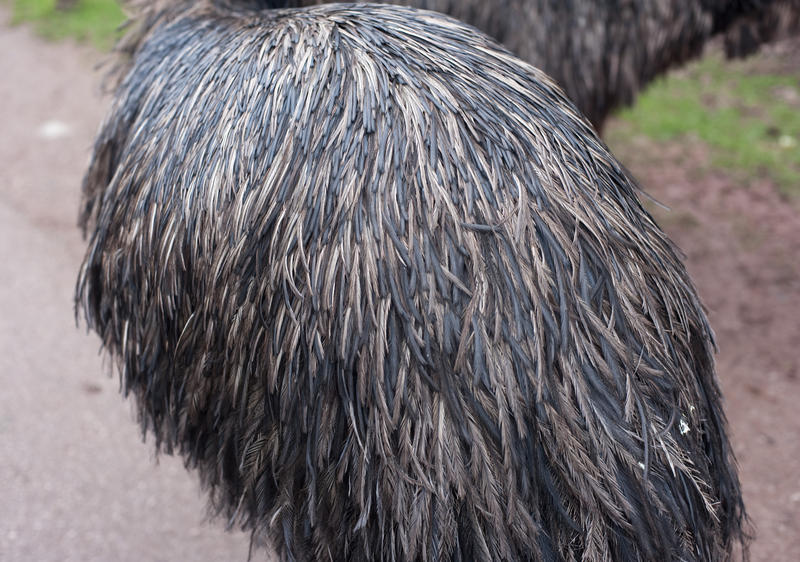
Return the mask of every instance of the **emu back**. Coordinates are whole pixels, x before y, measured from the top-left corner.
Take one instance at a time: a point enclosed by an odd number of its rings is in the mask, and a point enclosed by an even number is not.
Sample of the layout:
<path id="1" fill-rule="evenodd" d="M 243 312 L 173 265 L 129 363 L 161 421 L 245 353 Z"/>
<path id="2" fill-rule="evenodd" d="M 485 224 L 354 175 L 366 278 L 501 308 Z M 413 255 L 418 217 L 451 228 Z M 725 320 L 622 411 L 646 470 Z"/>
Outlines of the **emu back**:
<path id="1" fill-rule="evenodd" d="M 134 395 L 142 425 L 163 451 L 181 454 L 199 473 L 218 512 L 274 543 L 288 560 L 707 560 L 724 558 L 742 535 L 743 507 L 713 366 L 711 330 L 676 250 L 638 203 L 635 184 L 555 84 L 472 28 L 436 13 L 389 6 L 353 5 L 262 11 L 200 3 L 155 25 L 137 47 L 98 137 L 84 185 L 82 224 L 90 240 L 77 287 L 77 305 L 116 363 L 125 393 Z"/>

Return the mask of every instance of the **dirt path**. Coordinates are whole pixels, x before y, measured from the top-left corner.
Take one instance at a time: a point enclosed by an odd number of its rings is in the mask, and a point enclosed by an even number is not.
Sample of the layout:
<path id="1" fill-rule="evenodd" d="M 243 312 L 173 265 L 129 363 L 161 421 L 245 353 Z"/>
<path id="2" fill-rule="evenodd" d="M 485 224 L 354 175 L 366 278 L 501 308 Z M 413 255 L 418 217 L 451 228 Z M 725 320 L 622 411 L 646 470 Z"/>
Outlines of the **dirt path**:
<path id="1" fill-rule="evenodd" d="M 84 246 L 75 227 L 79 186 L 91 142 L 105 107 L 97 88 L 97 75 L 91 71 L 97 59 L 91 53 L 68 44 L 49 45 L 34 39 L 26 29 L 7 28 L 8 9 L 0 4 L 0 302 L 0 510 L 0 558 L 3 562 L 246 560 L 250 538 L 242 533 L 225 533 L 222 523 L 205 524 L 205 503 L 196 482 L 177 459 L 165 457 L 154 464 L 151 443 L 143 444 L 128 403 L 120 398 L 117 381 L 104 377 L 96 339 L 75 328 L 71 297 Z"/>
<path id="2" fill-rule="evenodd" d="M 0 481 L 0 559 L 5 561 L 122 560 L 247 560 L 248 537 L 240 533 L 224 534 L 222 522 L 204 523 L 204 504 L 194 479 L 175 458 L 162 458 L 158 467 L 153 463 L 151 443 L 142 444 L 128 404 L 119 397 L 117 381 L 102 376 L 97 340 L 75 329 L 71 306 L 73 284 L 84 246 L 74 226 L 80 179 L 94 132 L 106 106 L 97 92 L 96 55 L 68 44 L 47 45 L 33 38 L 27 30 L 7 27 L 8 9 L 0 5 L 0 289 Z M 752 553 L 754 561 L 800 561 L 800 268 L 800 212 L 781 199 L 768 181 L 745 187 L 720 172 L 711 171 L 702 150 L 679 145 L 668 149 L 632 146 L 623 156 L 650 193 L 673 209 L 668 213 L 656 209 L 659 221 L 685 252 L 719 339 L 718 371 L 724 388 L 749 511 L 759 532 Z"/>
<path id="3" fill-rule="evenodd" d="M 753 561 L 774 562 L 797 562 L 800 556 L 800 365 L 800 202 L 785 201 L 771 182 L 760 180 L 748 185 L 710 167 L 704 148 L 690 145 L 654 146 L 631 146 L 619 154 L 651 195 L 671 209 L 667 211 L 649 204 L 660 225 L 686 254 L 688 269 L 709 312 L 719 348 L 717 370 L 723 389 L 747 507 L 758 534 L 751 551 Z"/>

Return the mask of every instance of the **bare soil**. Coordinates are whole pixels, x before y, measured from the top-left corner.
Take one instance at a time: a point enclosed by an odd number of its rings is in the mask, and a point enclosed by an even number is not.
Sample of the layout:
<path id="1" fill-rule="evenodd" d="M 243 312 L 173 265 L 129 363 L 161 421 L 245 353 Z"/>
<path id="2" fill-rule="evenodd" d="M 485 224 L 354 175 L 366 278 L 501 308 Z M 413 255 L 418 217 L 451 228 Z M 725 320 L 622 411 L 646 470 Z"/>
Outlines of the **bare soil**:
<path id="1" fill-rule="evenodd" d="M 76 328 L 72 302 L 75 280 L 85 246 L 75 225 L 80 184 L 93 138 L 106 107 L 98 92 L 99 76 L 93 70 L 99 59 L 96 53 L 69 43 L 47 44 L 33 37 L 26 28 L 8 28 L 8 7 L 0 1 L 0 560 L 4 562 L 65 562 L 246 561 L 250 539 L 242 532 L 225 533 L 223 521 L 207 522 L 204 494 L 178 458 L 164 457 L 154 463 L 151 441 L 144 444 L 128 403 L 119 396 L 119 382 L 105 375 L 96 337 Z"/>
<path id="2" fill-rule="evenodd" d="M 242 533 L 222 533 L 224 522 L 203 523 L 203 503 L 194 481 L 175 458 L 153 463 L 149 444 L 142 444 L 128 408 L 117 395 L 117 382 L 104 378 L 96 338 L 83 336 L 73 325 L 71 295 L 83 245 L 74 227 L 80 179 L 93 136 L 105 106 L 96 89 L 100 77 L 92 70 L 99 57 L 69 44 L 46 45 L 21 28 L 7 28 L 7 7 L 0 5 L 0 204 L 0 400 L 0 479 L 3 490 L 0 506 L 0 557 L 4 560 L 246 560 L 248 540 Z M 665 145 L 639 139 L 615 148 L 648 192 L 671 210 L 649 205 L 660 224 L 685 252 L 688 267 L 708 310 L 719 344 L 717 367 L 725 395 L 747 506 L 757 534 L 752 546 L 753 561 L 800 561 L 800 217 L 800 202 L 786 199 L 767 178 L 744 182 L 731 173 L 713 168 L 705 149 L 690 140 Z M 800 76 L 800 50 L 791 45 L 761 57 L 764 70 Z"/>
<path id="3" fill-rule="evenodd" d="M 627 164 L 649 195 L 667 207 L 646 203 L 660 225 L 685 253 L 687 266 L 705 305 L 718 342 L 717 371 L 722 386 L 747 508 L 756 532 L 750 553 L 754 561 L 800 561 L 800 211 L 800 201 L 787 199 L 768 178 L 745 182 L 732 173 L 712 168 L 707 150 L 692 141 L 656 145 L 643 138 L 632 144 L 618 149 L 616 154 Z"/>

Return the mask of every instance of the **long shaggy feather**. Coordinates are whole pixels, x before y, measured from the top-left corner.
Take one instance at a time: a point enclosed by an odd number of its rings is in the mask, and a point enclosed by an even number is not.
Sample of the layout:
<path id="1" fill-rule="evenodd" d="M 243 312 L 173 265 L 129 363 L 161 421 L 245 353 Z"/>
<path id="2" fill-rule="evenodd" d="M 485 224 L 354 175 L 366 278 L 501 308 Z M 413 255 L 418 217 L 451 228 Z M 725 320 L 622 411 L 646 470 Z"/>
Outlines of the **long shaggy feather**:
<path id="1" fill-rule="evenodd" d="M 140 37 L 96 144 L 84 187 L 83 225 L 90 242 L 77 286 L 77 305 L 117 363 L 125 392 L 134 394 L 142 424 L 163 451 L 180 453 L 200 474 L 217 509 L 260 536 L 268 535 L 287 560 L 720 560 L 742 539 L 743 506 L 713 366 L 711 330 L 676 250 L 636 200 L 634 183 L 561 91 L 544 73 L 518 60 L 474 29 L 432 12 L 390 6 L 348 5 L 274 11 L 201 1 L 158 20 Z"/>

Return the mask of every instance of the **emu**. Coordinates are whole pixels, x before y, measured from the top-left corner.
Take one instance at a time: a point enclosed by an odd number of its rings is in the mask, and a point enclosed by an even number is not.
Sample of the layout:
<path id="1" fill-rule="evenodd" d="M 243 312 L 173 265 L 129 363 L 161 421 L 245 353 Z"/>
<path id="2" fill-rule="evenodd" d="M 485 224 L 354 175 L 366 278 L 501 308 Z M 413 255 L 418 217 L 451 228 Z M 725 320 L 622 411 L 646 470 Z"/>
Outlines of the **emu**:
<path id="1" fill-rule="evenodd" d="M 259 538 L 269 538 L 285 560 L 721 560 L 744 538 L 745 513 L 713 363 L 713 334 L 678 252 L 637 200 L 635 183 L 554 81 L 473 28 L 435 12 L 385 5 L 329 5 L 299 9 L 209 0 L 145 9 L 127 44 L 133 45 L 84 180 L 81 222 L 89 243 L 75 291 L 77 308 L 115 362 L 125 394 L 133 394 L 143 429 L 163 452 L 180 454 L 200 475 L 215 509 Z"/>

